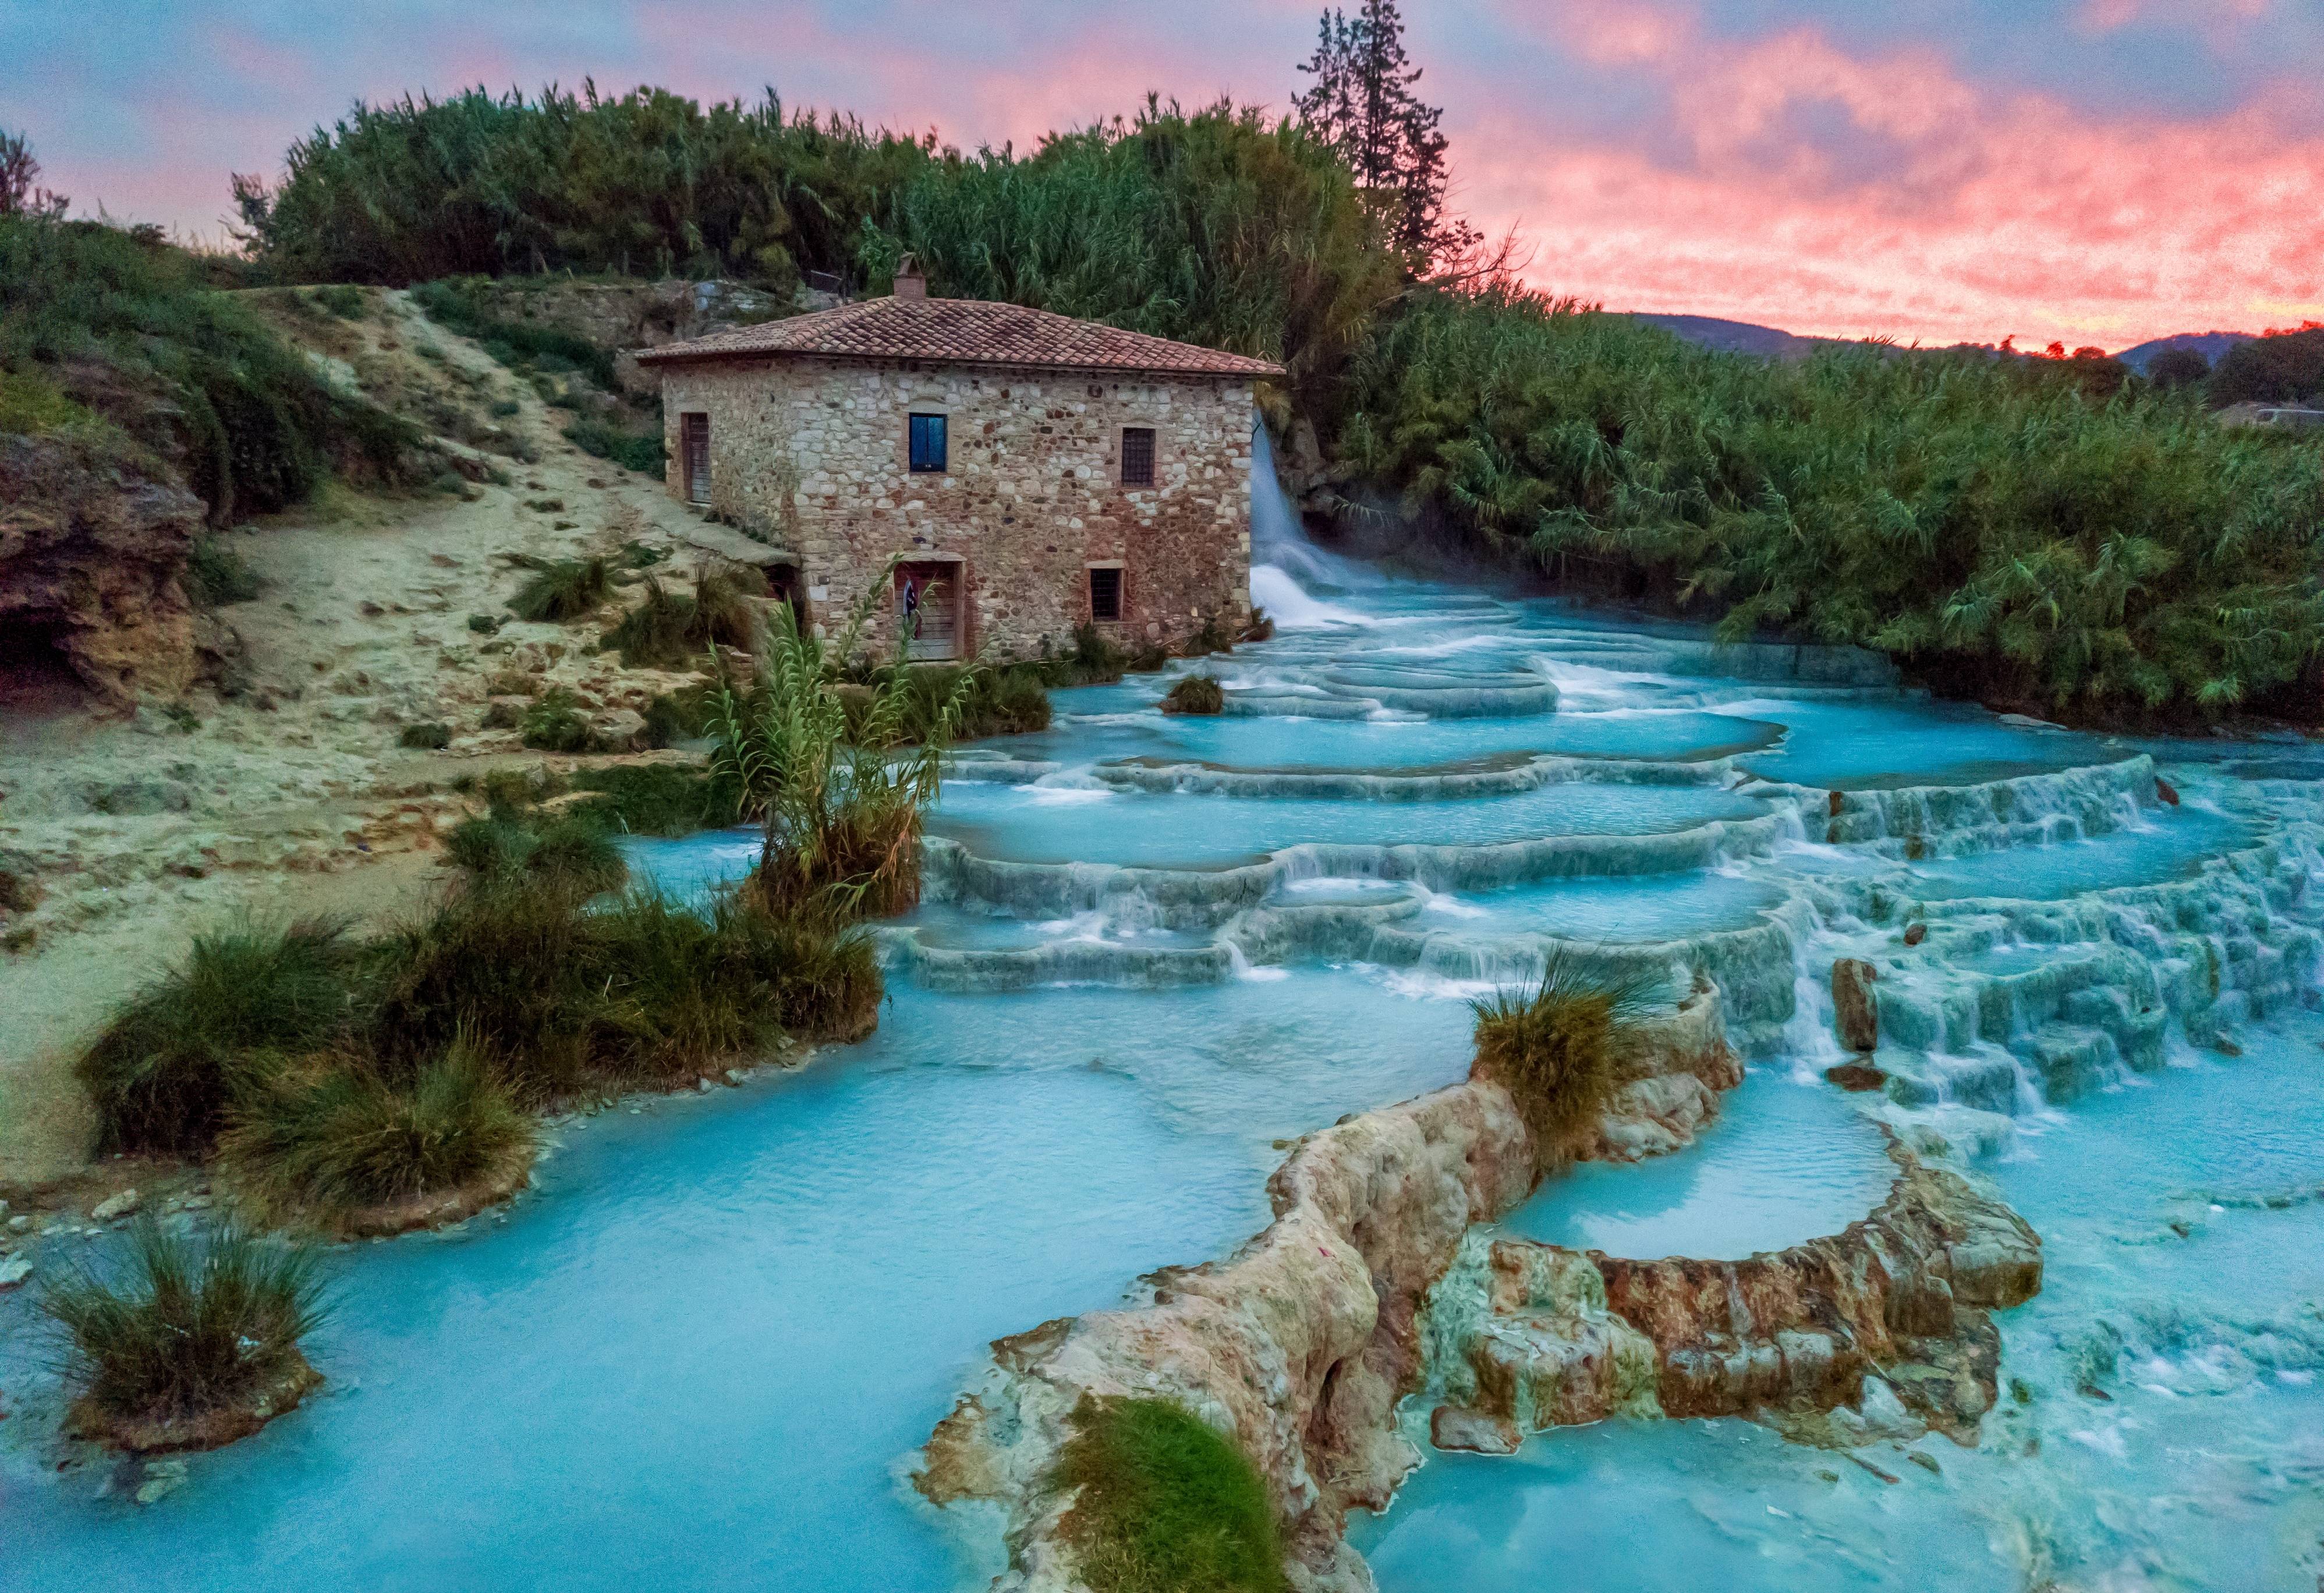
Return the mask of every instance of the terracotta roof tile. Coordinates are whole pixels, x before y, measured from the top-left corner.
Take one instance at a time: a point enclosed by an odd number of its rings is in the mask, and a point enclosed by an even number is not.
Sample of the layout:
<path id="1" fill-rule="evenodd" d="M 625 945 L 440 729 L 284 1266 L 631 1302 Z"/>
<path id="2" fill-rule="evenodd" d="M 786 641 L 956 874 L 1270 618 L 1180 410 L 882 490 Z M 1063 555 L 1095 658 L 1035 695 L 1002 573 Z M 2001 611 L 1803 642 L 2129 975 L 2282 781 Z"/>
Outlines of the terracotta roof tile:
<path id="1" fill-rule="evenodd" d="M 1012 304 L 980 300 L 885 297 L 640 351 L 641 363 L 796 355 L 883 360 L 902 359 L 1088 371 L 1116 371 L 1261 378 L 1283 375 L 1282 366 L 1268 362 L 1120 329 Z"/>

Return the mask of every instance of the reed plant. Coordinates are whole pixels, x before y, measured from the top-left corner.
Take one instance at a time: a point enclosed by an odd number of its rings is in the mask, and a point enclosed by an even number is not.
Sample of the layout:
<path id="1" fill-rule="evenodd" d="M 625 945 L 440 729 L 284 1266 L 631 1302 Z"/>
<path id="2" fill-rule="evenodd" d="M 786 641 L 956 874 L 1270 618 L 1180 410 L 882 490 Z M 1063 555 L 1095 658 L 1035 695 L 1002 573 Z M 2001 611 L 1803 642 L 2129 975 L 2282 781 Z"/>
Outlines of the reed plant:
<path id="1" fill-rule="evenodd" d="M 760 904 L 779 916 L 801 915 L 841 919 L 899 912 L 918 899 L 921 816 L 938 793 L 945 752 L 955 739 L 978 670 L 962 670 L 933 711 L 918 701 L 902 651 L 863 690 L 851 694 L 846 677 L 873 614 L 891 592 L 894 560 L 871 584 L 837 634 L 829 639 L 802 631 L 791 608 L 779 604 L 753 680 L 742 685 L 723 677 L 708 702 L 713 774 L 743 815 L 761 824 L 764 841 L 748 888 Z"/>

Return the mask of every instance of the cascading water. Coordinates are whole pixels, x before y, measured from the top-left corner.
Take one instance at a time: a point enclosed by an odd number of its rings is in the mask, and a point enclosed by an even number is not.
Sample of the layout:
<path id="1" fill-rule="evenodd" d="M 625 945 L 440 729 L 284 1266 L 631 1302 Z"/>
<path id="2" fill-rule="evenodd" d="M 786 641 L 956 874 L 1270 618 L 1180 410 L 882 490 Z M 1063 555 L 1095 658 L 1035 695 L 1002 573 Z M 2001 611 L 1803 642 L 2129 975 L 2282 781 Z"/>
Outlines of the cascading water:
<path id="1" fill-rule="evenodd" d="M 1117 1301 L 1152 1269 L 1220 1255 L 1262 1223 L 1280 1142 L 1463 1075 L 1471 994 L 1536 975 L 1549 949 L 1655 980 L 1711 981 L 1751 1073 L 1695 1146 L 1640 1166 L 1595 1165 L 1546 1185 L 1508 1229 L 1618 1251 L 1729 1258 L 1844 1227 L 1885 1188 L 1884 1131 L 1998 1184 L 2048 1242 L 2044 1292 L 2001 1318 L 2005 1400 L 1974 1448 L 1881 1435 L 1888 1407 L 1868 1395 L 1851 1459 L 1742 1421 L 1617 1421 L 1538 1435 L 1507 1459 L 1433 1454 L 1391 1510 L 1355 1529 L 1386 1589 L 1669 1587 L 2255 1589 L 2313 1584 L 2323 1555 L 2324 1074 L 2315 1016 L 2321 761 L 2300 747 L 2110 742 L 1900 693 L 1882 659 L 1845 649 L 1716 646 L 1704 633 L 1385 578 L 1301 537 L 1256 437 L 1253 590 L 1279 638 L 1198 663 L 1229 688 L 1220 717 L 1163 715 L 1164 677 L 1058 694 L 1052 730 L 967 750 L 930 823 L 925 907 L 881 930 L 893 998 L 876 1036 L 795 1073 L 568 1123 L 535 1189 L 503 1216 L 332 1257 L 340 1310 L 311 1346 L 327 1392 L 241 1446 L 189 1462 L 185 1486 L 149 1509 L 129 1502 L 139 1478 L 55 1447 L 60 1391 L 24 1293 L 0 1295 L 0 1561 L 11 1588 L 484 1586 L 945 1589 L 999 1572 L 993 1544 L 957 1552 L 898 1475 L 996 1336 Z M 680 890 L 741 871 L 757 848 L 733 833 L 635 844 L 633 861 Z M 1854 1057 L 1833 1038 L 1829 971 L 1844 955 L 1874 965 L 1879 1044 Z M 1846 1061 L 1881 1088 L 1844 1095 L 1822 1073 Z"/>

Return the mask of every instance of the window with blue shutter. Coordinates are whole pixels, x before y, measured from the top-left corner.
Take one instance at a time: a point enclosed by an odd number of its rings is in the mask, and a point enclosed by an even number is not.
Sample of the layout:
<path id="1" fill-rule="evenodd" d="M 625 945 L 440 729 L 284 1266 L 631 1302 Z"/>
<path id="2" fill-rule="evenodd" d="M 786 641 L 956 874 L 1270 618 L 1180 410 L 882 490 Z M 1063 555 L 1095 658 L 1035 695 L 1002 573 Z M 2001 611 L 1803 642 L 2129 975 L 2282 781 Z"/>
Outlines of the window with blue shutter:
<path id="1" fill-rule="evenodd" d="M 914 414 L 909 417 L 908 439 L 909 470 L 916 474 L 945 472 L 948 467 L 946 416 Z"/>

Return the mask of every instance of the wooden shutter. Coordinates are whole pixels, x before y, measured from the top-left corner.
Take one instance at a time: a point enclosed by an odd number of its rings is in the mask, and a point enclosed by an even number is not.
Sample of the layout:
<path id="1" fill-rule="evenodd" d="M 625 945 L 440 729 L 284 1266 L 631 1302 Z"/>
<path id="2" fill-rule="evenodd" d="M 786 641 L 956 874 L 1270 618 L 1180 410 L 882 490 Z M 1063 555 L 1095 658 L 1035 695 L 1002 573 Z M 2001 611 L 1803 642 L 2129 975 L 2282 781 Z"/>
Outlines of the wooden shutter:
<path id="1" fill-rule="evenodd" d="M 681 416 L 681 451 L 687 501 L 696 503 L 708 503 L 711 496 L 711 483 L 708 416 L 704 413 L 686 413 Z"/>

